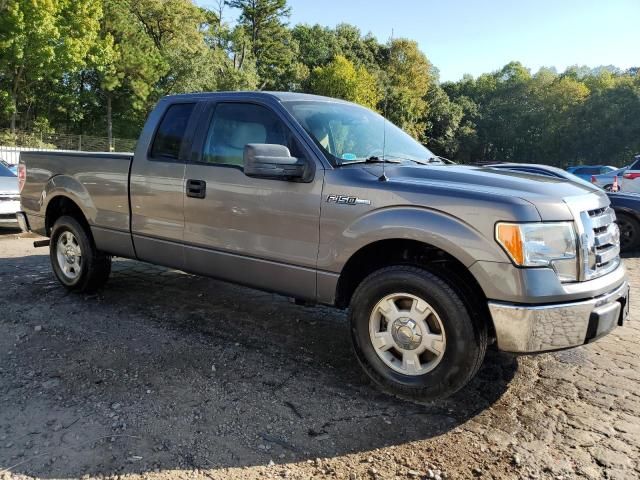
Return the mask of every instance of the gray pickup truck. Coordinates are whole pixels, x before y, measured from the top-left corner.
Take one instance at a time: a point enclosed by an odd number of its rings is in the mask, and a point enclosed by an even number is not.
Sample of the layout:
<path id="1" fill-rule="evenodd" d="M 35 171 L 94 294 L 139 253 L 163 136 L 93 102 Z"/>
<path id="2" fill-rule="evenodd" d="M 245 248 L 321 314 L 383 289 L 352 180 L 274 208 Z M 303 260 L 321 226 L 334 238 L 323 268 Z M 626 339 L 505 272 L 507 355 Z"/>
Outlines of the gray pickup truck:
<path id="1" fill-rule="evenodd" d="M 449 396 L 470 381 L 480 367 L 488 344 L 508 352 L 541 352 L 583 345 L 599 338 L 624 322 L 628 311 L 629 285 L 619 253 L 619 232 L 606 195 L 594 187 L 545 177 L 466 166 L 442 165 L 431 152 L 375 112 L 339 100 L 292 93 L 211 93 L 172 96 L 162 99 L 149 117 L 134 154 L 24 152 L 19 165 L 22 228 L 49 237 L 51 265 L 59 281 L 70 290 L 87 291 L 102 287 L 109 275 L 112 255 L 136 259 L 286 295 L 304 303 L 349 307 L 351 334 L 357 358 L 368 375 L 384 389 L 406 398 L 433 399 Z"/>

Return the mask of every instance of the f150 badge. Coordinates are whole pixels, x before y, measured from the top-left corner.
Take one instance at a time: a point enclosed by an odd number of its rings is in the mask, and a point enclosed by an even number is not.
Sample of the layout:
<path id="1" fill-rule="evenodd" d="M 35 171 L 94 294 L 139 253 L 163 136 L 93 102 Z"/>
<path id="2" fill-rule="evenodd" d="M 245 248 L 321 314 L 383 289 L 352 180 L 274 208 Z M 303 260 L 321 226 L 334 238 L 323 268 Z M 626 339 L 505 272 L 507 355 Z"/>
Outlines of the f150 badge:
<path id="1" fill-rule="evenodd" d="M 327 203 L 332 203 L 350 205 L 370 205 L 371 201 L 367 199 L 362 199 L 357 197 L 351 196 L 341 195 L 337 195 L 331 194 L 333 195 L 328 195 L 327 199 Z"/>

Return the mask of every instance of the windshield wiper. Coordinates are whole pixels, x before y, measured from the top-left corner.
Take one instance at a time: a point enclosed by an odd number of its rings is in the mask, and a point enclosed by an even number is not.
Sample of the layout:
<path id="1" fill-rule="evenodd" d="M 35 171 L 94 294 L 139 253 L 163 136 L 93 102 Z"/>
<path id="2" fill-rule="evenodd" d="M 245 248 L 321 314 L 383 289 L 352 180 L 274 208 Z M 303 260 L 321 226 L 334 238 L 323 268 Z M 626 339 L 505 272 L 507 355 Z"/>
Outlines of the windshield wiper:
<path id="1" fill-rule="evenodd" d="M 436 157 L 431 157 L 425 160 L 420 160 L 413 158 L 404 157 L 400 156 L 391 155 L 397 159 L 393 162 L 395 163 L 408 162 L 412 162 L 421 165 L 430 165 L 435 163 L 439 164 L 443 163 Z"/>
<path id="2" fill-rule="evenodd" d="M 357 164 L 368 163 L 366 164 L 381 163 L 386 163 L 401 164 L 402 162 L 397 160 L 393 160 L 382 158 L 376 156 L 372 156 L 367 158 L 353 161 L 348 161 L 340 164 L 340 166 L 346 165 Z"/>

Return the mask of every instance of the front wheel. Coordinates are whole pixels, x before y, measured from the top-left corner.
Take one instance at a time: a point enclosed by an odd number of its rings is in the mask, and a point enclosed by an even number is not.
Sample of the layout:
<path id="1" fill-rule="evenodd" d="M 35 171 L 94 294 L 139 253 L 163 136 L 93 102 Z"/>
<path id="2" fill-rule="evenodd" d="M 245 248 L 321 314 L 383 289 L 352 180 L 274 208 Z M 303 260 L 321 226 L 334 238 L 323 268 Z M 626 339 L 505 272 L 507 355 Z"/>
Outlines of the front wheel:
<path id="1" fill-rule="evenodd" d="M 62 216 L 55 223 L 52 229 L 50 244 L 50 259 L 54 273 L 61 284 L 70 290 L 81 292 L 91 292 L 102 286 L 108 279 L 111 269 L 111 257 L 97 250 L 93 241 L 86 230 L 75 218 L 68 216 Z"/>
<path id="2" fill-rule="evenodd" d="M 626 214 L 618 213 L 616 222 L 617 221 L 620 232 L 620 241 L 621 251 L 625 252 L 636 249 L 640 246 L 640 222 L 634 218 Z"/>
<path id="3" fill-rule="evenodd" d="M 473 320 L 461 298 L 448 283 L 438 276 L 422 269 L 409 266 L 392 266 L 376 271 L 363 280 L 352 297 L 350 316 L 352 338 L 357 358 L 368 375 L 385 390 L 403 397 L 420 400 L 435 400 L 449 396 L 467 384 L 477 372 L 484 358 L 487 345 L 487 327 L 481 322 Z"/>

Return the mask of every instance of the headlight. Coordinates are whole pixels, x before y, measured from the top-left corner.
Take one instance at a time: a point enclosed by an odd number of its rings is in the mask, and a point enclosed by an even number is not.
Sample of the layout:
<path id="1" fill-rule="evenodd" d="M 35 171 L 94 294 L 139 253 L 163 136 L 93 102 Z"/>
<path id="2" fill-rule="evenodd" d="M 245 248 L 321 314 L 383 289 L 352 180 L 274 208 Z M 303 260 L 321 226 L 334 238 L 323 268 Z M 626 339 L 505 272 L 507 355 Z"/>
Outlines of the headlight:
<path id="1" fill-rule="evenodd" d="M 526 223 L 522 224 L 506 223 L 498 223 L 496 227 L 496 239 L 516 265 L 524 267 L 550 267 L 554 269 L 562 282 L 577 281 L 578 277 L 577 244 L 575 231 L 572 222 L 559 222 L 557 223 Z"/>

